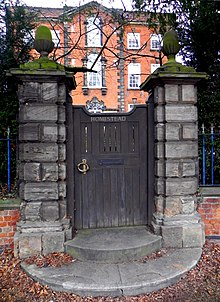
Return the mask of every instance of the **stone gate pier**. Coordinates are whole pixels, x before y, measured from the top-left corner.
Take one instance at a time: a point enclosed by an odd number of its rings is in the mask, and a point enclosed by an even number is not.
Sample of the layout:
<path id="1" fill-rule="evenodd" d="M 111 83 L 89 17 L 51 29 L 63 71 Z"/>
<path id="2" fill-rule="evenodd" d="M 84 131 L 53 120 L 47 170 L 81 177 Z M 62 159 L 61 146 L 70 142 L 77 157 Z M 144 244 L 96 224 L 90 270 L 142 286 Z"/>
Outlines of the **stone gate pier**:
<path id="1" fill-rule="evenodd" d="M 155 197 L 154 201 L 155 205 L 155 211 L 153 215 L 151 226 L 156 234 L 162 235 L 163 243 L 164 247 L 180 248 L 183 247 L 201 247 L 204 243 L 204 228 L 200 216 L 197 211 L 197 193 L 199 182 L 198 151 L 198 142 L 197 89 L 196 84 L 202 79 L 206 79 L 206 74 L 197 72 L 191 67 L 187 67 L 175 61 L 175 56 L 179 50 L 179 44 L 176 33 L 171 30 L 165 34 L 164 39 L 163 52 L 168 58 L 168 62 L 159 68 L 141 84 L 141 89 L 150 93 L 148 101 L 150 106 L 153 106 L 154 117 L 155 155 L 155 169 L 154 173 L 155 179 Z"/>

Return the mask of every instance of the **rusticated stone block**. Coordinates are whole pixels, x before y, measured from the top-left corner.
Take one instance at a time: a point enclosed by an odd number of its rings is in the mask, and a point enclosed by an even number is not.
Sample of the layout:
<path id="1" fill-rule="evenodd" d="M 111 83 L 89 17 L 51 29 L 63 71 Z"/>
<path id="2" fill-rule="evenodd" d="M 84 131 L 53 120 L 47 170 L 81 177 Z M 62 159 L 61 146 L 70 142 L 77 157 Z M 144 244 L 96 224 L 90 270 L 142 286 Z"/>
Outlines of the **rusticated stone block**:
<path id="1" fill-rule="evenodd" d="M 46 125 L 46 124 L 42 126 L 42 141 L 46 142 L 48 141 L 53 142 L 57 142 L 58 136 L 58 131 L 56 123 L 55 125 Z"/>
<path id="2" fill-rule="evenodd" d="M 41 214 L 40 216 L 41 206 L 41 202 L 36 202 L 32 201 L 34 202 L 28 202 L 24 208 L 24 210 L 25 220 L 32 221 L 37 221 L 41 220 Z"/>
<path id="3" fill-rule="evenodd" d="M 193 158 L 198 157 L 198 146 L 196 142 L 167 142 L 166 144 L 165 142 L 166 153 L 166 157 L 169 158 L 178 158 L 182 159 L 187 158 Z"/>
<path id="4" fill-rule="evenodd" d="M 19 154 L 19 159 L 22 160 L 29 161 L 33 161 L 38 162 L 36 161 L 45 162 L 51 161 L 54 162 L 58 160 L 58 146 L 57 144 L 41 143 L 25 143 L 27 144 L 22 143 L 21 145 L 20 143 Z"/>
<path id="5" fill-rule="evenodd" d="M 42 181 L 57 181 L 58 179 L 58 167 L 57 163 L 43 163 L 42 166 Z"/>
<path id="6" fill-rule="evenodd" d="M 192 103 L 196 103 L 196 87 L 195 89 L 194 85 L 182 85 L 182 100 L 183 102 Z"/>
<path id="7" fill-rule="evenodd" d="M 65 161 L 66 159 L 66 145 L 64 144 L 59 144 L 58 147 L 58 153 L 59 161 Z"/>
<path id="8" fill-rule="evenodd" d="M 58 184 L 54 182 L 46 182 L 36 183 L 32 182 L 34 183 L 26 183 L 24 186 L 24 199 L 27 200 L 32 201 L 43 201 L 57 200 L 58 198 Z"/>
<path id="9" fill-rule="evenodd" d="M 24 180 L 33 181 L 39 181 L 41 180 L 40 163 L 25 163 L 24 166 Z"/>
<path id="10" fill-rule="evenodd" d="M 196 172 L 196 164 L 193 160 L 188 162 L 183 162 L 182 167 L 182 175 L 183 177 L 188 176 L 195 176 Z"/>
<path id="11" fill-rule="evenodd" d="M 165 125 L 162 123 L 160 123 L 156 125 L 156 140 L 159 141 L 163 141 L 165 137 Z"/>
<path id="12" fill-rule="evenodd" d="M 182 208 L 182 213 L 185 214 L 190 214 L 194 213 L 195 209 L 195 201 L 194 197 L 190 196 L 185 196 L 187 197 L 181 197 L 180 200 L 181 198 Z"/>
<path id="13" fill-rule="evenodd" d="M 42 245 L 43 255 L 46 255 L 53 252 L 64 252 L 64 246 L 65 236 L 64 232 L 50 232 L 42 235 Z"/>
<path id="14" fill-rule="evenodd" d="M 38 141 L 40 138 L 40 131 L 39 124 L 28 123 L 19 126 L 19 140 L 22 141 Z"/>
<path id="15" fill-rule="evenodd" d="M 160 196 L 155 196 L 155 204 L 156 212 L 161 213 L 165 212 L 164 211 L 164 201 L 165 203 L 164 198 L 161 194 Z"/>
<path id="16" fill-rule="evenodd" d="M 164 143 L 160 142 L 159 142 L 155 144 L 155 148 L 156 158 L 161 159 L 161 158 L 163 159 L 165 155 L 165 150 Z"/>
<path id="17" fill-rule="evenodd" d="M 163 123 L 165 118 L 164 113 L 164 106 L 158 105 L 155 109 L 155 122 L 159 123 Z"/>
<path id="18" fill-rule="evenodd" d="M 157 178 L 156 180 L 155 178 L 155 193 L 158 195 L 164 194 L 164 189 L 165 189 L 164 185 L 164 181 L 161 179 Z"/>
<path id="19" fill-rule="evenodd" d="M 20 103 L 29 102 L 39 102 L 40 90 L 40 84 L 36 82 L 23 82 L 23 85 L 19 85 L 18 93 L 19 101 Z"/>
<path id="20" fill-rule="evenodd" d="M 172 216 L 180 214 L 182 209 L 182 205 L 181 202 L 180 197 L 176 196 L 170 197 L 171 196 L 167 197 L 166 198 L 164 213 L 166 217 L 172 217 Z"/>
<path id="21" fill-rule="evenodd" d="M 53 103 L 55 104 L 57 100 L 58 94 L 58 84 L 55 82 L 51 83 L 42 83 L 41 87 L 42 91 L 42 101 L 46 103 Z"/>
<path id="22" fill-rule="evenodd" d="M 204 226 L 202 222 L 201 223 L 184 225 L 183 228 L 183 247 L 186 248 L 198 247 L 202 247 L 205 242 L 204 231 Z"/>
<path id="23" fill-rule="evenodd" d="M 58 166 L 58 176 L 60 180 L 65 180 L 66 178 L 66 163 L 59 163 Z"/>
<path id="24" fill-rule="evenodd" d="M 18 241 L 19 251 L 19 257 L 22 259 L 32 256 L 41 254 L 42 247 L 41 243 L 41 239 L 42 235 L 37 233 L 33 234 L 32 233 L 30 234 L 18 234 L 16 240 Z"/>
<path id="25" fill-rule="evenodd" d="M 165 92 L 164 87 L 161 87 L 159 86 L 155 88 L 155 95 L 154 93 L 155 97 L 155 103 L 159 103 L 162 104 L 165 102 L 165 95 L 164 97 Z"/>
<path id="26" fill-rule="evenodd" d="M 46 221 L 55 221 L 59 219 L 59 208 L 57 200 L 52 202 L 43 202 L 41 209 L 41 215 L 43 220 Z"/>
<path id="27" fill-rule="evenodd" d="M 65 123 L 66 119 L 66 110 L 65 106 L 59 106 L 58 111 L 58 118 L 59 122 L 61 122 Z"/>
<path id="28" fill-rule="evenodd" d="M 65 198 L 66 196 L 66 182 L 59 181 L 58 184 L 58 192 L 59 198 Z"/>
<path id="29" fill-rule="evenodd" d="M 170 141 L 178 140 L 176 141 L 180 140 L 180 133 L 181 125 L 176 123 L 167 123 L 166 126 L 166 136 L 165 134 L 166 140 L 172 140 Z"/>
<path id="30" fill-rule="evenodd" d="M 65 198 L 59 201 L 59 211 L 60 219 L 64 219 L 66 217 L 67 213 L 67 201 Z"/>
<path id="31" fill-rule="evenodd" d="M 161 226 L 162 235 L 163 243 L 163 247 L 170 248 L 181 248 L 182 246 L 183 234 L 183 230 L 182 226 Z"/>
<path id="32" fill-rule="evenodd" d="M 183 124 L 182 129 L 182 135 L 183 139 L 187 139 L 191 140 L 199 138 L 198 137 L 198 129 L 196 124 L 190 123 L 192 124 Z"/>
<path id="33" fill-rule="evenodd" d="M 58 128 L 58 141 L 60 142 L 64 142 L 66 139 L 66 126 L 64 125 L 60 125 L 59 123 Z"/>
<path id="34" fill-rule="evenodd" d="M 180 176 L 179 161 L 173 161 L 169 160 L 171 161 L 166 161 L 166 177 L 178 177 Z"/>
<path id="35" fill-rule="evenodd" d="M 168 178 L 166 182 L 166 195 L 177 196 L 194 194 L 197 192 L 198 186 L 198 182 L 197 178 Z"/>
<path id="36" fill-rule="evenodd" d="M 164 160 L 160 159 L 161 160 L 155 160 L 155 173 L 156 173 L 155 175 L 159 177 L 163 177 L 165 173 L 164 174 L 165 169 L 164 164 Z"/>
<path id="37" fill-rule="evenodd" d="M 178 102 L 178 85 L 172 84 L 166 84 L 165 87 L 165 99 L 166 103 L 173 102 Z"/>
<path id="38" fill-rule="evenodd" d="M 197 120 L 197 109 L 195 106 L 189 105 L 181 105 L 175 106 L 167 105 L 165 109 L 165 117 L 167 122 L 196 122 Z"/>
<path id="39" fill-rule="evenodd" d="M 19 113 L 19 120 L 23 122 L 36 121 L 57 121 L 57 106 L 55 105 L 43 105 L 42 107 L 42 104 L 26 104 L 23 106 L 21 106 Z"/>

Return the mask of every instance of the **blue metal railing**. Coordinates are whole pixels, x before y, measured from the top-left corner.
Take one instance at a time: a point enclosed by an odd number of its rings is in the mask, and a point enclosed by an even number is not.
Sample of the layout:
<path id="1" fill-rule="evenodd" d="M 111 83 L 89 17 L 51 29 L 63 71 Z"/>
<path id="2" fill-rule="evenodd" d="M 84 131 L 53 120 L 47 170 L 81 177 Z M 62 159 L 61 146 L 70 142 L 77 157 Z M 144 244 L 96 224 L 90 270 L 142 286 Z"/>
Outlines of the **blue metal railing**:
<path id="1" fill-rule="evenodd" d="M 11 144 L 10 133 L 10 129 L 9 126 L 6 132 L 6 138 L 4 138 L 5 134 L 1 137 L 0 138 L 0 142 L 3 142 L 3 146 L 3 150 L 0 150 L 0 152 L 5 152 L 5 147 L 7 150 L 7 189 L 8 193 L 10 193 L 11 189 Z M 0 171 L 0 176 L 2 175 L 2 171 Z M 1 164 L 6 164 L 6 163 L 2 162 Z M 4 143 L 6 143 L 6 147 L 4 144 Z M 2 156 L 5 154 L 1 154 Z M 0 180 L 1 182 L 1 178 Z"/>
<path id="2" fill-rule="evenodd" d="M 210 128 L 206 129 L 203 123 L 201 130 L 199 134 L 199 153 L 200 175 L 200 181 L 201 185 L 210 185 L 208 186 L 220 185 L 220 133 L 219 128 L 215 128 L 212 124 Z"/>

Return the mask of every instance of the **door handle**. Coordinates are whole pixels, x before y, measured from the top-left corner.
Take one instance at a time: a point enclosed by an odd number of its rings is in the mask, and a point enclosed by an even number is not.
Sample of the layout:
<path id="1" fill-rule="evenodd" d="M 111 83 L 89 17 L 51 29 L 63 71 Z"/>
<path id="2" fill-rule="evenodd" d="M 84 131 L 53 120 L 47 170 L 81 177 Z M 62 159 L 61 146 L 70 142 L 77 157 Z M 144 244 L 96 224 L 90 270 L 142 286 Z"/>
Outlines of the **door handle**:
<path id="1" fill-rule="evenodd" d="M 86 174 L 89 169 L 89 165 L 87 164 L 87 160 L 86 159 L 82 159 L 82 160 L 83 161 L 78 164 L 77 165 L 78 171 L 84 174 Z"/>

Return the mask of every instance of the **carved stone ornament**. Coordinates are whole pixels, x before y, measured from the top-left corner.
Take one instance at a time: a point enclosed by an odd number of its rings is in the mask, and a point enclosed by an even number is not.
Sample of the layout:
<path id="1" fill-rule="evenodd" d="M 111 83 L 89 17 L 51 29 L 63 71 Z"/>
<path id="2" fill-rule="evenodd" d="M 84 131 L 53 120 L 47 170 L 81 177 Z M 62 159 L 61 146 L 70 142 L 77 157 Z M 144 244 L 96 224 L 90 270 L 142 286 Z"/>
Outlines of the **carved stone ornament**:
<path id="1" fill-rule="evenodd" d="M 95 113 L 100 112 L 104 112 L 102 111 L 106 110 L 106 106 L 105 106 L 103 101 L 102 100 L 98 100 L 98 98 L 94 96 L 92 99 L 93 100 L 88 100 L 86 103 L 86 109 L 91 112 Z"/>

